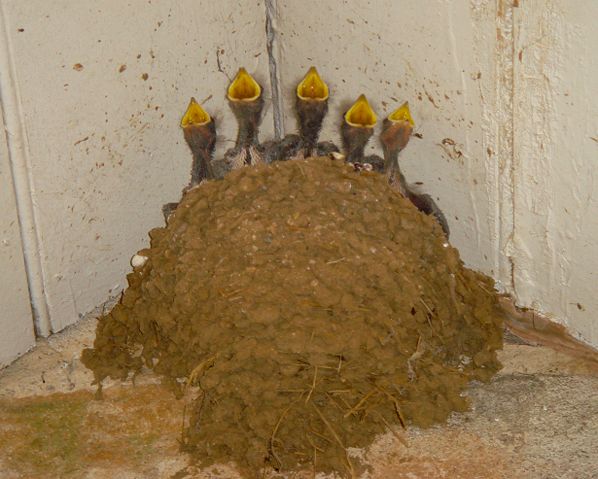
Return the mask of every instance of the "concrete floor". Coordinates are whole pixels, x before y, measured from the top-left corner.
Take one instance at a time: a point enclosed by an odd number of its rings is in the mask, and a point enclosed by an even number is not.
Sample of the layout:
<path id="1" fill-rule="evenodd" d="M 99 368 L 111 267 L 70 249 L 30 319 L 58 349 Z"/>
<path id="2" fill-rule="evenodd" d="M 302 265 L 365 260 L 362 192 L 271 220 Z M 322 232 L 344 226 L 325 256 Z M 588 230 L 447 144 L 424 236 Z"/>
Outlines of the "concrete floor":
<path id="1" fill-rule="evenodd" d="M 92 344 L 96 322 L 91 316 L 64 332 L 39 342 L 37 347 L 0 373 L 0 477 L 4 479 L 21 478 L 175 478 L 179 479 L 240 477 L 229 466 L 217 466 L 203 471 L 178 450 L 181 423 L 182 405 L 149 374 L 142 375 L 134 384 L 113 384 L 106 389 L 104 401 L 93 400 L 92 376 L 79 361 L 80 349 Z M 504 368 L 489 385 L 473 384 L 469 390 L 472 406 L 468 413 L 453 415 L 447 425 L 426 430 L 410 429 L 405 433 L 408 448 L 391 433 L 381 436 L 368 451 L 354 450 L 351 454 L 363 457 L 371 467 L 362 478 L 436 478 L 467 479 L 476 478 L 583 479 L 598 478 L 598 363 L 569 356 L 547 348 L 522 344 L 507 344 L 500 356 Z M 290 477 L 313 477 L 310 471 Z"/>

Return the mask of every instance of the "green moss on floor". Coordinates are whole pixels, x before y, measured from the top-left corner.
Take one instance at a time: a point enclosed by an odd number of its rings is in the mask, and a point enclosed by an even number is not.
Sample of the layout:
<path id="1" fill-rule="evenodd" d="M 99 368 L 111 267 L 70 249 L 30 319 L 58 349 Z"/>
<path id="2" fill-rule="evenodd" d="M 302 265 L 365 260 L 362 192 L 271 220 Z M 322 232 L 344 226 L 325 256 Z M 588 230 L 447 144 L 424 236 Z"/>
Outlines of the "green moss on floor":
<path id="1" fill-rule="evenodd" d="M 3 401 L 0 404 L 2 411 L 3 423 L 12 425 L 0 436 L 0 448 L 11 449 L 13 453 L 7 458 L 11 467 L 27 464 L 33 473 L 42 475 L 51 469 L 58 478 L 79 469 L 81 453 L 81 427 L 85 419 L 86 405 L 90 398 L 80 394 L 72 395 L 61 394 L 44 398 L 29 398 L 15 402 Z"/>
<path id="2" fill-rule="evenodd" d="M 182 412 L 182 403 L 175 400 L 171 394 L 159 386 L 152 385 L 140 387 L 117 387 L 105 392 L 104 400 L 95 400 L 93 393 L 85 391 L 0 400 L 0 471 L 6 469 L 20 477 L 31 479 L 52 477 L 69 478 L 83 477 L 86 471 L 94 467 L 111 468 L 117 471 L 133 468 L 139 470 L 161 454 L 177 454 Z"/>

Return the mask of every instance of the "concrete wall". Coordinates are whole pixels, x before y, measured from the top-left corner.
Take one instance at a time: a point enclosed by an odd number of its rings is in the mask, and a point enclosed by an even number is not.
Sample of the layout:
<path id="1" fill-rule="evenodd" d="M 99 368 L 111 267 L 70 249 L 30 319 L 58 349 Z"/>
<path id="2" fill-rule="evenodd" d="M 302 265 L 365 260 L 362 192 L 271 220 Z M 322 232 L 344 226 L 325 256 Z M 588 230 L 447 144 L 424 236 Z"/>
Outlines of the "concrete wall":
<path id="1" fill-rule="evenodd" d="M 161 204 L 176 200 L 188 177 L 190 158 L 177 123 L 192 94 L 216 115 L 221 132 L 218 153 L 230 145 L 236 125 L 224 101 L 224 88 L 238 66 L 245 65 L 264 85 L 271 100 L 262 135 L 294 130 L 292 99 L 295 83 L 314 64 L 331 86 L 331 110 L 322 136 L 338 141 L 340 114 L 361 92 L 367 95 L 381 118 L 404 100 L 409 100 L 416 123 L 416 134 L 402 158 L 406 176 L 436 197 L 450 224 L 453 242 L 468 265 L 494 276 L 503 290 L 515 294 L 519 303 L 553 315 L 586 341 L 598 346 L 596 276 L 598 257 L 598 194 L 593 174 L 598 148 L 596 79 L 598 67 L 592 48 L 598 40 L 593 24 L 598 6 L 593 0 L 456 0 L 332 0 L 325 2 L 314 0 L 134 1 L 0 0 L 0 91 L 7 131 L 7 155 L 12 178 L 2 170 L 2 187 L 13 187 L 18 207 L 1 210 L 2 224 L 14 225 L 15 215 L 21 223 L 26 270 L 39 334 L 56 332 L 122 289 L 131 254 L 148 243 L 147 230 L 162 224 Z M 21 300 L 20 317 L 14 324 L 27 324 L 28 305 Z M 9 326 L 2 322 L 0 351 Z M 31 332 L 24 334 L 23 348 L 31 343 Z M 10 266 L 21 253 L 13 248 Z M 379 151 L 376 140 L 370 149 Z"/>

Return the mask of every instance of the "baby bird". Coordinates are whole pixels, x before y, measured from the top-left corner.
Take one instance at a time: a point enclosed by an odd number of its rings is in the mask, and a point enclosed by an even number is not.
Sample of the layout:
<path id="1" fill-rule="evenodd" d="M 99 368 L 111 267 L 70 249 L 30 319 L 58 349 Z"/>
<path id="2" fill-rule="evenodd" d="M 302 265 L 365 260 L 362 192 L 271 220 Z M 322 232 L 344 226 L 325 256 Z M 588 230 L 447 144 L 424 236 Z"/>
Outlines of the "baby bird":
<path id="1" fill-rule="evenodd" d="M 230 107 L 236 118 L 238 125 L 238 131 L 235 146 L 225 153 L 225 161 L 231 170 L 246 165 L 254 165 L 263 161 L 263 149 L 259 144 L 258 136 L 264 102 L 261 86 L 244 68 L 240 68 L 235 78 L 231 83 L 227 92 L 227 97 Z"/>
<path id="2" fill-rule="evenodd" d="M 341 127 L 341 139 L 346 161 L 355 164 L 370 164 L 375 171 L 382 171 L 384 167 L 383 159 L 375 155 L 364 156 L 365 147 L 370 138 L 373 134 L 375 126 L 377 122 L 377 117 L 363 93 L 344 115 Z"/>
<path id="3" fill-rule="evenodd" d="M 191 172 L 191 180 L 188 189 L 200 183 L 204 179 L 212 179 L 214 176 L 211 163 L 216 141 L 216 132 L 215 123 L 209 114 L 196 102 L 195 98 L 191 98 L 189 105 L 181 121 L 184 137 L 191 150 L 193 156 L 193 160 Z"/>
<path id="4" fill-rule="evenodd" d="M 216 129 L 214 120 L 210 116 L 199 104 L 196 100 L 192 97 L 180 124 L 183 131 L 184 137 L 192 153 L 193 158 L 191 170 L 191 178 L 189 184 L 183 189 L 183 193 L 197 185 L 202 181 L 206 179 L 213 179 L 215 176 L 212 163 L 212 159 L 216 142 Z M 179 204 L 176 202 L 163 204 L 162 211 L 166 221 L 170 215 Z"/>
<path id="5" fill-rule="evenodd" d="M 268 161 L 281 161 L 295 159 L 301 159 L 316 155 L 325 155 L 333 151 L 338 151 L 335 145 L 329 142 L 317 143 L 323 121 L 328 111 L 329 90 L 327 85 L 322 79 L 313 65 L 296 88 L 296 100 L 295 104 L 298 120 L 299 134 L 288 134 L 280 142 L 268 142 L 266 145 Z"/>
<path id="6" fill-rule="evenodd" d="M 395 187 L 421 211 L 428 215 L 433 214 L 440 224 L 447 237 L 449 237 L 450 231 L 445 216 L 430 195 L 418 193 L 408 185 L 399 165 L 398 158 L 399 154 L 407 145 L 413 130 L 414 122 L 410 112 L 408 103 L 406 102 L 385 119 L 383 123 L 383 127 L 380 137 L 385 159 L 384 168 L 388 177 L 390 185 Z"/>
<path id="7" fill-rule="evenodd" d="M 303 79 L 298 85 L 296 89 L 296 110 L 298 118 L 299 128 L 299 133 L 303 149 L 303 156 L 308 157 L 317 154 L 325 154 L 327 153 L 318 151 L 319 147 L 318 140 L 323 121 L 328 111 L 328 106 L 329 90 L 327 85 L 320 77 L 315 67 L 311 67 Z"/>

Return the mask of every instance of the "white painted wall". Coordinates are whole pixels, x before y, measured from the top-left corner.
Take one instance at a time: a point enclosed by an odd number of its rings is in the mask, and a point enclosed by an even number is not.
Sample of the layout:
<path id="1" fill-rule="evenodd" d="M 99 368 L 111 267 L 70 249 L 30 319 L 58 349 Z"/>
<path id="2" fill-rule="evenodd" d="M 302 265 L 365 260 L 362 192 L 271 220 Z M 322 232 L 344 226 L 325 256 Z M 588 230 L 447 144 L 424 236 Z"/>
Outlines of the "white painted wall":
<path id="1" fill-rule="evenodd" d="M 515 41 L 514 142 L 514 285 L 519 303 L 548 313 L 584 340 L 598 346 L 598 32 L 598 2 L 591 0 L 573 2 L 565 0 L 524 0 L 514 12 Z"/>
<path id="2" fill-rule="evenodd" d="M 19 223 L 16 211 L 16 205 L 11 172 L 3 118 L 2 104 L 0 107 L 0 175 L 0 368 L 8 364 L 13 359 L 33 346 L 34 341 L 32 314 L 29 304 L 29 297 L 22 248 Z"/>
<path id="3" fill-rule="evenodd" d="M 0 49 L 0 89 L 10 142 L 8 153 L 14 172 L 16 193 L 41 333 L 60 330 L 122 288 L 131 253 L 148 243 L 147 230 L 162 224 L 160 205 L 176 200 L 189 175 L 190 157 L 177 123 L 192 94 L 217 116 L 222 136 L 218 152 L 231 145 L 235 124 L 224 101 L 224 88 L 238 66 L 245 65 L 270 90 L 265 8 L 273 10 L 270 44 L 284 101 L 277 126 L 291 132 L 296 127 L 292 111 L 294 87 L 310 65 L 316 65 L 331 87 L 331 108 L 323 136 L 336 140 L 341 111 L 361 93 L 366 93 L 381 118 L 404 100 L 409 100 L 421 139 L 414 138 L 401 159 L 410 182 L 423 181 L 423 189 L 433 194 L 449 220 L 453 241 L 467 264 L 494 276 L 504 290 L 515 294 L 520 305 L 537 308 L 564 323 L 586 341 L 598 346 L 598 302 L 596 274 L 598 267 L 598 195 L 594 172 L 597 158 L 598 32 L 594 27 L 598 4 L 593 0 L 418 0 L 302 0 L 267 0 L 183 1 L 0 0 L 1 25 L 6 31 Z M 1 224 L 12 224 L 16 212 L 12 207 L 0 211 Z M 272 136 L 272 108 L 264 121 L 263 137 Z M 26 345 L 31 343 L 31 333 L 24 333 Z M 3 186 L 11 183 L 3 172 Z M 374 140 L 371 149 L 381 151 Z"/>
<path id="4" fill-rule="evenodd" d="M 24 129 L 24 155 L 12 160 L 25 164 L 21 171 L 30 172 L 30 181 L 22 181 L 29 191 L 20 190 L 22 204 L 31 203 L 33 234 L 37 234 L 41 275 L 41 302 L 47 304 L 47 324 L 41 311 L 40 332 L 58 331 L 123 288 L 131 254 L 148 243 L 147 230 L 163 224 L 161 204 L 178 199 L 189 178 L 191 158 L 178 125 L 191 95 L 204 102 L 206 109 L 217 117 L 220 135 L 219 152 L 230 145 L 235 133 L 234 119 L 225 105 L 224 95 L 229 79 L 242 64 L 266 85 L 269 79 L 263 2 L 252 0 L 197 1 L 95 0 L 0 0 L 2 22 L 9 37 L 0 46 L 13 74 L 4 78 L 3 90 L 14 93 Z M 271 134 L 271 115 L 264 120 L 264 133 Z"/>

